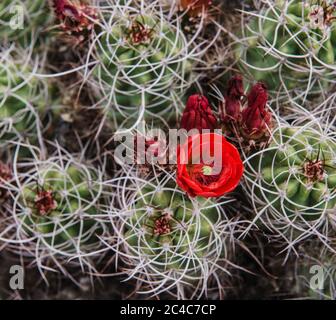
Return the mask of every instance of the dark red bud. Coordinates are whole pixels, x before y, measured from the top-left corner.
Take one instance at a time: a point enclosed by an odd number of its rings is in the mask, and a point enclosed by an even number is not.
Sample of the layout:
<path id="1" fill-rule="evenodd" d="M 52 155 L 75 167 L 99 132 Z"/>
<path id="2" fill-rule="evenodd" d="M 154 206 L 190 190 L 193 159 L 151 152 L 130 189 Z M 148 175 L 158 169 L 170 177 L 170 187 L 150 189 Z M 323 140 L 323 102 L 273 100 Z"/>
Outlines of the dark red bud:
<path id="1" fill-rule="evenodd" d="M 39 191 L 36 196 L 35 199 L 35 207 L 38 213 L 39 214 L 43 216 L 48 214 L 49 213 L 57 207 L 57 204 L 53 197 L 53 192 L 51 191 Z"/>
<path id="2" fill-rule="evenodd" d="M 259 82 L 253 86 L 247 98 L 248 100 L 248 106 L 252 106 L 256 105 L 261 109 L 265 109 L 268 98 L 268 95 L 267 88 L 264 83 Z"/>
<path id="3" fill-rule="evenodd" d="M 260 137 L 267 133 L 272 121 L 272 116 L 270 112 L 266 106 L 268 98 L 267 87 L 262 83 L 258 83 L 253 86 L 248 96 L 248 104 L 246 108 L 242 111 L 242 125 L 243 133 L 251 139 L 255 139 Z"/>
<path id="4" fill-rule="evenodd" d="M 97 17 L 96 10 L 92 8 L 86 4 L 82 4 L 78 1 L 73 3 L 71 0 L 53 0 L 56 15 L 58 19 L 61 23 L 61 28 L 69 33 L 74 34 L 81 34 L 88 31 L 92 30 L 94 23 L 94 21 Z"/>
<path id="5" fill-rule="evenodd" d="M 169 223 L 169 219 L 165 216 L 160 216 L 154 223 L 154 229 L 153 231 L 154 235 L 160 235 L 169 234 L 171 231 L 171 227 Z"/>
<path id="6" fill-rule="evenodd" d="M 199 94 L 196 94 L 189 97 L 187 104 L 182 116 L 181 123 L 181 128 L 188 131 L 192 129 L 197 129 L 200 131 L 204 129 L 208 129 L 212 130 L 217 128 L 217 120 L 213 113 L 208 101 L 207 98 Z"/>
<path id="7" fill-rule="evenodd" d="M 236 122 L 240 119 L 241 109 L 241 100 L 244 95 L 243 83 L 243 79 L 240 75 L 236 75 L 230 79 L 228 83 L 228 87 L 224 99 L 225 99 L 221 107 L 221 116 L 223 123 L 227 123 L 229 121 L 236 121 Z"/>
<path id="8" fill-rule="evenodd" d="M 239 99 L 243 96 L 244 96 L 243 81 L 243 79 L 241 75 L 235 75 L 237 76 L 233 76 L 228 82 L 228 87 L 226 92 L 226 96 L 228 96 L 232 98 Z"/>

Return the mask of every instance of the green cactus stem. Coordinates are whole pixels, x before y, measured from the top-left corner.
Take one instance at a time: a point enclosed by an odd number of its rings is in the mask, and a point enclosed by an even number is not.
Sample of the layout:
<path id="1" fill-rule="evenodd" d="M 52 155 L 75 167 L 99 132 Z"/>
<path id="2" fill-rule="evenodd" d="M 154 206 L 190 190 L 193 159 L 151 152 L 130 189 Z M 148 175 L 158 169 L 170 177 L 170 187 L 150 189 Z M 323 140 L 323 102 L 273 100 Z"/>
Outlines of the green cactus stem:
<path id="1" fill-rule="evenodd" d="M 202 297 L 212 290 L 223 293 L 224 284 L 230 281 L 226 275 L 230 272 L 232 264 L 228 261 L 232 259 L 232 251 L 235 244 L 233 238 L 236 231 L 237 222 L 230 219 L 224 209 L 225 205 L 232 200 L 222 198 L 220 204 L 205 198 L 190 198 L 177 188 L 175 181 L 168 179 L 164 181 L 158 182 L 156 177 L 148 176 L 146 180 L 135 175 L 131 175 L 127 177 L 123 176 L 113 181 L 113 187 L 120 191 L 115 194 L 110 212 L 111 223 L 116 236 L 106 245 L 116 253 L 117 263 L 121 271 L 128 279 L 132 279 L 138 282 L 140 293 L 158 296 L 162 293 L 170 294 L 182 299 Z"/>
<path id="2" fill-rule="evenodd" d="M 48 1 L 42 0 L 2 0 L 0 3 L 0 42 L 4 42 L 6 43 L 14 41 L 18 42 L 22 45 L 29 46 L 34 37 L 36 41 L 38 39 L 37 34 L 46 27 L 48 22 L 52 19 L 52 15 L 48 10 Z M 19 25 L 22 21 L 23 25 Z"/>
<path id="3" fill-rule="evenodd" d="M 168 190 L 156 191 L 152 188 L 147 188 L 141 189 L 141 195 L 136 203 L 134 214 L 126 221 L 124 237 L 129 245 L 131 252 L 142 255 L 146 255 L 150 259 L 152 267 L 162 271 L 172 269 L 186 272 L 187 277 L 200 271 L 200 259 L 205 259 L 213 254 L 215 244 L 213 240 L 216 233 L 216 225 L 220 220 L 220 215 L 216 208 L 215 204 L 208 200 L 198 199 L 196 205 L 185 197 Z"/>
<path id="4" fill-rule="evenodd" d="M 334 79 L 329 76 L 334 69 L 336 58 L 336 29 L 332 19 L 316 25 L 314 15 L 316 8 L 316 1 L 288 0 L 277 0 L 273 2 L 268 2 L 258 14 L 251 17 L 243 32 L 243 38 L 236 48 L 237 59 L 243 73 L 247 74 L 250 79 L 264 82 L 270 91 L 286 93 L 295 91 L 296 95 L 307 96 L 311 97 L 316 94 L 320 94 L 322 89 L 327 90 Z M 327 4 L 322 4 L 321 10 L 327 10 Z"/>
<path id="5" fill-rule="evenodd" d="M 93 181 L 97 178 L 95 173 L 91 172 L 89 176 L 83 169 L 72 164 L 63 171 L 56 167 L 50 166 L 37 172 L 36 179 L 43 181 L 40 186 L 31 179 L 29 183 L 24 187 L 20 200 L 20 206 L 22 211 L 27 213 L 20 215 L 23 227 L 29 236 L 33 236 L 39 234 L 45 242 L 57 248 L 63 248 L 68 252 L 76 251 L 76 246 L 82 247 L 86 244 L 97 242 L 96 233 L 99 234 L 99 224 L 95 222 L 93 216 L 99 214 L 99 209 L 95 201 L 97 194 L 97 187 Z"/>
<path id="6" fill-rule="evenodd" d="M 120 5 L 107 20 L 108 27 L 96 37 L 97 54 L 96 58 L 99 63 L 94 72 L 94 78 L 104 97 L 108 110 L 108 114 L 119 122 L 125 119 L 134 120 L 145 115 L 147 111 L 156 114 L 167 116 L 174 104 L 177 96 L 183 96 L 185 89 L 189 87 L 192 55 L 188 51 L 187 41 L 176 23 L 168 21 L 164 14 L 154 10 L 149 14 L 129 12 Z"/>
<path id="7" fill-rule="evenodd" d="M 299 215 L 306 221 L 319 219 L 325 213 L 335 208 L 336 204 L 336 142 L 332 137 L 324 136 L 319 132 L 312 129 L 301 127 L 284 127 L 278 129 L 274 134 L 272 143 L 266 148 L 252 157 L 249 161 L 250 169 L 248 175 L 248 180 L 254 180 L 253 185 L 257 197 L 263 201 L 266 201 L 268 207 L 273 210 L 285 214 L 292 219 L 296 219 Z"/>
<path id="8" fill-rule="evenodd" d="M 98 264 L 104 255 L 100 238 L 108 231 L 105 223 L 106 209 L 106 190 L 103 185 L 103 174 L 101 168 L 96 168 L 87 163 L 80 162 L 59 148 L 55 154 L 46 156 L 40 149 L 26 143 L 16 143 L 17 147 L 29 148 L 32 157 L 14 157 L 12 166 L 13 176 L 10 182 L 4 185 L 8 195 L 8 200 L 2 208 L 3 220 L 1 227 L 1 245 L 30 262 L 31 267 L 37 267 L 45 280 L 45 273 L 50 270 L 68 275 L 72 279 L 69 269 L 80 267 L 81 273 L 97 271 Z M 16 156 L 20 153 L 20 149 L 16 149 Z"/>
<path id="9" fill-rule="evenodd" d="M 1 143 L 8 139 L 12 139 L 14 135 L 24 136 L 36 131 L 36 127 L 38 120 L 37 114 L 45 108 L 46 102 L 45 88 L 44 84 L 33 76 L 33 71 L 32 66 L 25 61 L 15 58 L 17 54 L 8 54 L 8 52 L 3 52 L 3 58 L 0 65 L 0 141 Z M 24 51 L 19 53 L 24 55 Z"/>

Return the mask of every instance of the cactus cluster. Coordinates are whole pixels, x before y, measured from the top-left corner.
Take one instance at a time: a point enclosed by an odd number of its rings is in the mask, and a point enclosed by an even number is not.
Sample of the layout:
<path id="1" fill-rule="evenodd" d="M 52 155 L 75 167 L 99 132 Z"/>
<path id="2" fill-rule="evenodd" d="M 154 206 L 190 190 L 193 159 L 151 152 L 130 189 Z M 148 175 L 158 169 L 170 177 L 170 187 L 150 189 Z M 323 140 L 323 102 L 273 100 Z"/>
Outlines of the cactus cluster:
<path id="1" fill-rule="evenodd" d="M 93 72 L 92 82 L 95 90 L 99 91 L 100 104 L 105 108 L 108 116 L 117 125 L 116 130 L 120 127 L 130 127 L 145 117 L 148 119 L 158 117 L 168 118 L 174 115 L 174 110 L 179 108 L 179 102 L 181 98 L 192 83 L 191 69 L 195 59 L 200 55 L 193 42 L 197 39 L 188 40 L 183 32 L 182 26 L 178 19 L 171 19 L 163 13 L 159 4 L 155 2 L 149 7 L 132 7 L 119 5 L 109 8 L 101 13 L 101 21 L 93 40 L 96 51 L 94 55 L 97 65 Z"/>
<path id="2" fill-rule="evenodd" d="M 48 14 L 48 1 L 42 0 L 3 0 L 0 4 L 0 35 L 1 43 L 5 42 L 6 43 L 14 41 L 18 42 L 28 48 L 33 42 L 37 41 L 40 34 L 47 25 L 48 21 L 52 20 L 52 15 Z"/>
<path id="3" fill-rule="evenodd" d="M 324 18 L 329 6 L 328 1 L 275 0 L 277 1 L 267 1 L 261 11 L 257 13 L 247 13 L 247 20 L 246 25 L 242 30 L 242 40 L 236 45 L 236 56 L 242 71 L 247 74 L 247 78 L 254 80 L 263 81 L 274 94 L 279 96 L 289 94 L 293 100 L 304 99 L 313 95 L 317 95 L 323 90 L 328 90 L 334 82 L 333 78 L 335 59 L 336 30 L 330 19 Z M 322 20 L 318 13 L 322 10 Z M 331 6 L 329 10 L 334 10 Z"/>
<path id="4" fill-rule="evenodd" d="M 84 269 L 94 270 L 94 266 L 89 265 L 91 260 L 100 256 L 93 252 L 99 248 L 99 236 L 103 235 L 106 230 L 104 222 L 104 192 L 102 184 L 102 174 L 100 170 L 61 153 L 53 155 L 44 160 L 40 158 L 42 154 L 32 146 L 29 153 L 32 154 L 21 163 L 20 160 L 14 159 L 11 171 L 17 173 L 7 188 L 9 193 L 9 198 L 6 204 L 6 227 L 1 237 L 14 252 L 20 252 L 26 257 L 31 259 L 41 270 L 47 266 L 62 270 L 72 263 L 72 260 L 80 261 Z M 62 259 L 66 261 L 65 265 L 59 264 Z"/>
<path id="5" fill-rule="evenodd" d="M 330 0 L 255 0 L 251 1 L 187 0 L 54 0 L 46 1 L 0 0 L 0 298 L 44 298 L 164 299 L 301 298 L 335 299 L 336 207 L 336 115 L 335 111 L 336 29 L 336 4 Z M 11 290 L 7 277 L 10 264 L 23 266 L 25 275 L 24 290 Z M 325 288 L 315 290 L 312 285 L 311 266 L 325 275 Z M 23 28 L 13 26 L 14 22 L 23 23 Z"/>
<path id="6" fill-rule="evenodd" d="M 333 136 L 308 127 L 283 126 L 273 132 L 272 141 L 267 147 L 246 159 L 248 171 L 246 177 L 251 195 L 251 199 L 261 212 L 267 212 L 267 218 L 260 217 L 267 224 L 275 224 L 278 230 L 286 230 L 288 237 L 294 237 L 293 233 L 284 228 L 290 226 L 301 236 L 306 233 L 316 233 L 319 227 L 331 219 L 335 211 L 336 203 L 336 142 Z M 278 226 L 284 224 L 283 229 Z M 311 225 L 316 225 L 313 230 Z"/>
<path id="7" fill-rule="evenodd" d="M 113 226 L 119 240 L 108 246 L 118 254 L 119 263 L 129 278 L 141 279 L 142 292 L 154 295 L 168 292 L 179 298 L 196 297 L 216 289 L 211 287 L 211 280 L 216 279 L 215 273 L 230 272 L 230 266 L 226 261 L 231 258 L 232 244 L 230 240 L 235 231 L 234 223 L 230 223 L 228 216 L 224 211 L 222 207 L 212 200 L 199 197 L 191 198 L 183 194 L 171 181 L 155 184 L 155 179 L 151 179 L 147 182 L 142 182 L 136 176 L 122 179 L 119 183 L 115 182 L 120 195 L 126 192 L 119 189 L 128 180 L 130 191 L 125 194 L 127 201 L 121 211 L 117 210 L 113 213 Z M 218 291 L 222 291 L 225 280 L 224 273 L 221 280 L 217 279 Z M 228 203 L 231 201 L 227 199 L 221 203 Z"/>
<path id="8" fill-rule="evenodd" d="M 28 134 L 37 131 L 37 126 L 39 122 L 39 112 L 46 108 L 47 101 L 46 84 L 35 76 L 34 73 L 38 72 L 39 68 L 38 62 L 35 62 L 29 55 L 29 51 L 19 48 L 11 48 L 1 50 L 0 81 L 0 144 L 4 143 L 8 139 L 15 137 L 24 137 Z"/>

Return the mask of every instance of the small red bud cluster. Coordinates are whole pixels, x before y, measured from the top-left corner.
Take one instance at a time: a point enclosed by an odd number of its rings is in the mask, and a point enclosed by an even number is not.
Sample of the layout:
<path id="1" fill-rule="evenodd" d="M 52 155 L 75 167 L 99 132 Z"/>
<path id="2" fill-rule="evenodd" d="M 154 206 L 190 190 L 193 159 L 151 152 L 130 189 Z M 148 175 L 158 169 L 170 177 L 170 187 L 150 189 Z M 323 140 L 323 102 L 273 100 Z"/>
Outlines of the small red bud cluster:
<path id="1" fill-rule="evenodd" d="M 53 0 L 54 4 L 54 8 L 57 18 L 60 22 L 60 26 L 62 30 L 73 37 L 77 38 L 77 42 L 81 42 L 87 38 L 91 32 L 97 19 L 97 15 L 96 10 L 88 5 L 76 0 Z"/>

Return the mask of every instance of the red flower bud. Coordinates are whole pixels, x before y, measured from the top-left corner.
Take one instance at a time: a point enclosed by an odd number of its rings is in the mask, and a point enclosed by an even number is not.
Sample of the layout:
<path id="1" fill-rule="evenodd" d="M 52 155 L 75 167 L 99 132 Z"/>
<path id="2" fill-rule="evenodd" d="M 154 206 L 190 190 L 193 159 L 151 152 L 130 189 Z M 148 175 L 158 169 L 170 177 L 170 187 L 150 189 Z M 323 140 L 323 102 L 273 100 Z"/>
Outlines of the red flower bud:
<path id="1" fill-rule="evenodd" d="M 221 113 L 222 121 L 225 123 L 229 121 L 236 121 L 236 122 L 240 119 L 241 111 L 241 99 L 244 95 L 243 85 L 243 81 L 242 76 L 238 75 L 231 78 L 228 83 L 228 87 L 225 96 L 224 95 L 225 100 L 221 107 Z"/>
<path id="2" fill-rule="evenodd" d="M 53 192 L 51 191 L 44 191 L 44 190 L 38 192 L 35 198 L 35 207 L 38 213 L 39 214 L 43 216 L 48 214 L 49 213 L 57 207 L 57 204 L 53 197 Z"/>
<path id="3" fill-rule="evenodd" d="M 91 8 L 87 4 L 83 4 L 79 1 L 69 0 L 53 0 L 56 16 L 60 20 L 62 29 L 70 34 L 79 36 L 81 42 L 84 38 L 83 32 L 84 33 L 89 31 L 93 29 L 94 21 L 97 17 L 95 9 Z"/>
<path id="4" fill-rule="evenodd" d="M 171 228 L 168 217 L 164 215 L 155 220 L 154 224 L 154 228 L 153 231 L 154 235 L 161 235 L 168 234 L 171 232 Z"/>
<path id="5" fill-rule="evenodd" d="M 180 5 L 183 10 L 188 10 L 188 14 L 193 17 L 194 17 L 202 13 L 204 11 L 202 10 L 207 10 L 212 3 L 212 1 L 210 0 L 180 0 Z"/>
<path id="6" fill-rule="evenodd" d="M 217 128 L 217 120 L 213 113 L 208 101 L 203 95 L 196 94 L 189 97 L 187 104 L 182 116 L 181 123 L 181 128 L 188 131 L 192 129 L 197 129 L 200 131 L 203 129 L 208 129 L 212 130 Z"/>
<path id="7" fill-rule="evenodd" d="M 271 113 L 267 109 L 266 105 L 267 103 L 268 95 L 267 90 L 265 85 L 261 83 L 257 83 L 251 90 L 248 96 L 248 104 L 246 108 L 242 111 L 242 133 L 250 139 L 257 139 L 261 137 L 267 133 L 268 129 L 271 125 L 272 117 Z"/>

